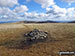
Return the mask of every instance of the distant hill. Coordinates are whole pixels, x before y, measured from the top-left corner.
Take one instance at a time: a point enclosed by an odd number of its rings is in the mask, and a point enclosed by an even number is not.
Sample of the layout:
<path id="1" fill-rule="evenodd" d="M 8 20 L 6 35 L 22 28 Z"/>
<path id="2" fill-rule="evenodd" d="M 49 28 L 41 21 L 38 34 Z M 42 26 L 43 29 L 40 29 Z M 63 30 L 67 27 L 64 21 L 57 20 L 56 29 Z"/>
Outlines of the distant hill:
<path id="1" fill-rule="evenodd" d="M 14 23 L 18 21 L 1 21 L 0 24 L 9 23 Z"/>
<path id="2" fill-rule="evenodd" d="M 75 21 L 70 21 L 72 22 L 67 22 L 70 23 L 75 23 Z"/>
<path id="3" fill-rule="evenodd" d="M 7 23 L 75 23 L 75 21 L 52 21 L 48 20 L 46 21 L 10 21 L 4 22 L 0 22 L 0 24 Z"/>
<path id="4" fill-rule="evenodd" d="M 60 22 L 52 21 L 21 21 L 18 23 L 58 23 Z"/>

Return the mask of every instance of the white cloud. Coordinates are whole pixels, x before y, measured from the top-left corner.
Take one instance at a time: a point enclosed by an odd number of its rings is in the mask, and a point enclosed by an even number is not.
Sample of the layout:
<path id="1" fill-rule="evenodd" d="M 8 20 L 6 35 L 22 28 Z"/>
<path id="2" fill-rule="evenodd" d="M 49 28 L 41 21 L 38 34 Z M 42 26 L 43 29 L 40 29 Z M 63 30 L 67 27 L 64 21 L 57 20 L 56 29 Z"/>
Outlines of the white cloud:
<path id="1" fill-rule="evenodd" d="M 61 21 L 68 20 L 74 20 L 75 15 L 71 15 L 75 13 L 75 12 L 74 8 L 63 9 L 58 6 L 58 9 L 57 6 L 54 5 L 52 9 L 51 8 L 48 14 L 44 13 L 30 12 L 24 12 L 24 15 L 20 15 L 12 10 L 11 10 L 8 8 L 2 7 L 4 8 L 0 8 L 0 19 L 9 20 L 13 20 L 13 19 L 17 20 L 15 19 L 22 20 L 30 20 L 37 21 L 44 20 L 42 21 L 49 20 L 58 20 L 56 21 L 61 20 L 59 21 L 63 20 Z M 66 10 L 66 12 L 62 12 L 65 11 Z M 58 12 L 58 10 L 59 10 L 59 11 Z M 51 11 L 51 12 L 50 13 L 50 11 Z"/>
<path id="2" fill-rule="evenodd" d="M 13 7 L 14 5 L 18 5 L 18 0 L 0 0 L 0 7 Z"/>
<path id="3" fill-rule="evenodd" d="M 55 13 L 61 15 L 61 16 L 65 16 L 67 12 L 66 13 L 66 8 L 60 8 L 59 6 L 55 5 L 53 5 L 53 9 Z"/>
<path id="4" fill-rule="evenodd" d="M 47 14 L 43 13 L 31 12 L 32 13 L 28 12 L 30 13 L 25 12 L 25 15 L 29 17 L 35 17 L 40 19 L 45 17 L 49 15 Z"/>
<path id="5" fill-rule="evenodd" d="M 70 3 L 74 3 L 75 1 L 75 0 L 62 0 L 62 1 Z"/>
<path id="6" fill-rule="evenodd" d="M 6 0 L 0 0 L 0 21 L 1 19 L 6 19 L 7 20 L 7 19 L 9 20 L 12 19 L 13 20 L 13 19 L 18 19 L 18 20 L 21 19 L 22 20 L 22 19 L 25 20 L 26 19 L 26 20 L 29 20 L 30 19 L 30 20 L 35 20 L 36 19 L 36 20 L 74 20 L 75 17 L 75 8 L 73 7 L 72 8 L 68 8 L 66 9 L 66 8 L 62 8 L 58 6 L 55 4 L 54 0 L 33 0 L 42 6 L 42 8 L 46 8 L 47 14 L 46 13 L 37 13 L 37 12 L 27 12 L 28 11 L 28 7 L 26 5 L 20 5 L 15 7 L 13 10 L 9 9 L 8 7 L 13 7 L 13 6 L 18 4 L 18 1 L 17 0 L 8 0 L 9 2 L 6 2 Z M 23 15 L 19 14 L 22 13 Z M 27 0 L 29 2 L 30 0 Z M 52 8 L 49 8 L 51 6 Z M 14 1 L 12 2 L 12 1 Z M 9 3 L 10 2 L 10 3 Z"/>
<path id="7" fill-rule="evenodd" d="M 46 8 L 46 11 L 49 11 L 53 8 Z"/>
<path id="8" fill-rule="evenodd" d="M 0 6 L 0 20 L 7 20 L 5 21 L 10 20 L 14 20 L 18 19 L 18 15 L 14 12 L 8 8 L 4 7 L 1 8 Z"/>
<path id="9" fill-rule="evenodd" d="M 27 16 L 32 16 L 30 17 L 36 16 L 39 14 L 35 12 L 28 12 L 30 13 L 25 12 L 26 17 Z"/>
<path id="10" fill-rule="evenodd" d="M 17 20 L 22 20 L 22 18 L 19 13 L 23 13 L 27 11 L 28 11 L 28 10 L 27 6 L 23 5 L 19 5 L 21 6 L 17 6 L 12 10 L 8 7 L 2 6 L 4 7 L 0 7 L 0 21 L 4 21 Z"/>
<path id="11" fill-rule="evenodd" d="M 53 5 L 51 11 L 50 9 L 47 13 L 55 15 L 64 16 L 75 16 L 74 13 L 75 15 L 75 8 L 66 8 L 68 9 L 64 8 L 60 8 L 59 6 L 55 5 Z"/>
<path id="12" fill-rule="evenodd" d="M 28 11 L 28 10 L 27 6 L 23 5 L 19 5 L 21 6 L 18 6 L 13 10 L 17 13 L 22 13 Z"/>
<path id="13" fill-rule="evenodd" d="M 48 10 L 47 9 L 47 14 L 48 14 L 50 15 L 46 18 L 50 19 L 49 18 L 53 20 L 56 20 L 60 21 L 61 20 L 62 21 L 67 20 L 65 21 L 71 20 L 75 20 L 74 16 L 75 18 L 75 8 L 74 7 L 70 8 L 62 8 L 56 5 L 53 5 L 52 8 L 47 8 Z"/>
<path id="14" fill-rule="evenodd" d="M 44 21 L 48 19 L 46 17 L 49 15 L 44 13 L 31 12 L 27 13 L 29 12 L 25 12 L 25 14 L 21 17 L 24 18 L 27 20 L 34 21 L 39 21 L 43 20 Z"/>
<path id="15" fill-rule="evenodd" d="M 51 6 L 55 4 L 54 0 L 33 0 L 39 4 L 41 4 L 42 8 L 46 8 Z"/>
<path id="16" fill-rule="evenodd" d="M 65 8 L 61 8 L 56 5 L 55 5 L 52 7 L 53 8 L 48 11 L 47 10 L 47 14 L 51 14 L 54 15 L 55 18 L 55 15 L 60 16 L 65 16 L 66 14 L 66 9 Z"/>
<path id="17" fill-rule="evenodd" d="M 67 15 L 73 17 L 71 16 L 75 16 L 75 8 L 68 8 L 67 11 Z"/>
<path id="18" fill-rule="evenodd" d="M 27 20 L 34 21 L 41 21 L 42 20 L 43 21 L 48 20 L 61 21 L 66 21 L 75 20 L 74 18 L 75 16 L 72 16 L 72 17 L 68 15 L 65 14 L 63 17 L 63 14 L 59 13 L 61 14 L 57 14 L 55 15 L 51 13 L 52 14 L 39 13 L 34 12 L 36 13 L 31 12 L 33 13 L 29 13 L 25 12 L 25 13 L 26 14 L 21 17 Z"/>
<path id="19" fill-rule="evenodd" d="M 75 3 L 75 0 L 62 0 L 60 1 L 66 2 L 70 5 L 72 4 L 70 3 Z"/>
<path id="20" fill-rule="evenodd" d="M 5 15 L 10 13 L 14 13 L 8 8 L 4 7 L 1 8 L 0 6 L 0 15 Z"/>

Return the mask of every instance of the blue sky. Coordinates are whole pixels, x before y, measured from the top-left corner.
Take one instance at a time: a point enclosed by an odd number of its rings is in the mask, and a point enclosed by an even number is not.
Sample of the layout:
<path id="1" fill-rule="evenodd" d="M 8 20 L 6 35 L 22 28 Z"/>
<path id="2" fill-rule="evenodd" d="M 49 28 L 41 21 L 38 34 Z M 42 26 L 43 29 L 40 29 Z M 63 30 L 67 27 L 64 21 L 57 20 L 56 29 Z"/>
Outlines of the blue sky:
<path id="1" fill-rule="evenodd" d="M 0 21 L 12 21 L 19 20 L 17 21 L 22 20 L 38 21 L 53 20 L 56 21 L 75 21 L 75 0 L 0 0 Z"/>
<path id="2" fill-rule="evenodd" d="M 35 11 L 40 12 L 44 12 L 45 14 L 46 10 L 45 8 L 41 8 L 41 5 L 33 1 L 33 0 L 29 2 L 26 2 L 26 0 L 18 0 L 21 5 L 25 5 L 29 8 L 29 12 Z M 72 3 L 70 6 L 67 2 L 63 2 L 60 0 L 54 0 L 54 1 L 56 4 L 57 5 L 61 7 L 62 8 L 70 8 L 75 7 L 75 3 Z"/>
<path id="3" fill-rule="evenodd" d="M 21 5 L 26 5 L 29 9 L 28 13 L 29 12 L 31 12 L 35 11 L 39 13 L 43 12 L 44 14 L 46 12 L 45 8 L 41 8 L 41 5 L 33 1 L 33 0 L 29 2 L 26 2 L 26 0 L 18 0 Z"/>
<path id="4" fill-rule="evenodd" d="M 27 0 L 18 0 L 21 5 L 26 5 L 29 9 L 28 13 L 29 12 L 35 11 L 40 13 L 41 12 L 45 13 L 46 11 L 46 9 L 45 8 L 41 8 L 41 5 L 32 0 L 33 1 L 27 2 L 25 1 Z M 63 2 L 60 0 L 54 0 L 54 1 L 56 4 L 57 5 L 61 7 L 62 8 L 70 8 L 75 7 L 75 3 L 73 3 L 69 6 L 67 2 Z"/>

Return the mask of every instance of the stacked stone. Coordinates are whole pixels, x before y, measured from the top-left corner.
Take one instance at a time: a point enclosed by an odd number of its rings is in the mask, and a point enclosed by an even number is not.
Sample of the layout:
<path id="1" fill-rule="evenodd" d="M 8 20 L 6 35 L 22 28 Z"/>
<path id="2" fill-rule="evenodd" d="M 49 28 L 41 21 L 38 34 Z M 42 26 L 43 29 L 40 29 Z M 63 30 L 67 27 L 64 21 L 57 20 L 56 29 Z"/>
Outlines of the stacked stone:
<path id="1" fill-rule="evenodd" d="M 30 32 L 27 34 L 26 33 L 27 37 L 27 40 L 42 40 L 47 39 L 48 35 L 48 33 L 43 31 L 39 31 L 38 29 L 34 29 L 34 30 Z"/>

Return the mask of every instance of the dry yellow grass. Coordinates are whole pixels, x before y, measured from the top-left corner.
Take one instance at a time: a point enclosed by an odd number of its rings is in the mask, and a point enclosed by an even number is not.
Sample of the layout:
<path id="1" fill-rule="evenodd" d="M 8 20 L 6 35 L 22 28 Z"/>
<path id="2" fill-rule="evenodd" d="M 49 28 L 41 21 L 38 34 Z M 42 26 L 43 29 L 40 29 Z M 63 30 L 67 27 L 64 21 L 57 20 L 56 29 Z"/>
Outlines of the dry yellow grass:
<path id="1" fill-rule="evenodd" d="M 58 52 L 61 50 L 62 51 L 75 51 L 75 24 L 61 23 L 52 23 L 38 24 L 18 24 L 20 23 L 16 24 L 17 23 L 13 24 L 12 23 L 10 24 L 1 24 L 0 27 L 0 56 L 58 56 Z M 35 44 L 29 45 L 23 45 L 25 44 L 21 42 L 24 40 L 24 34 L 36 28 L 40 30 L 42 30 L 48 32 L 49 38 L 48 40 L 51 38 L 52 38 L 52 41 L 48 41 L 48 43 L 47 41 L 42 43 L 39 43 L 41 42 Z"/>

